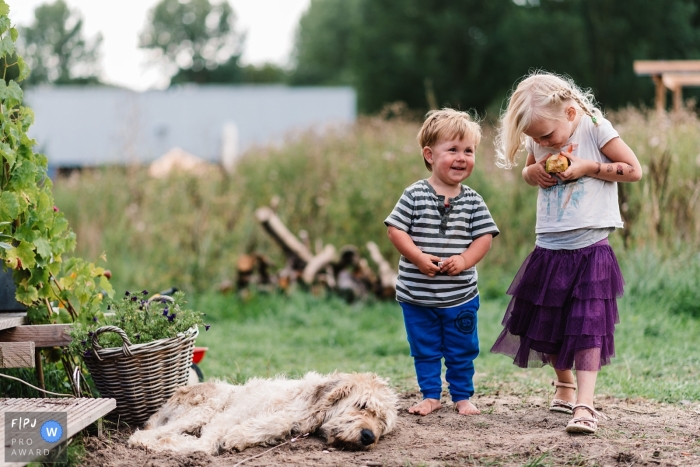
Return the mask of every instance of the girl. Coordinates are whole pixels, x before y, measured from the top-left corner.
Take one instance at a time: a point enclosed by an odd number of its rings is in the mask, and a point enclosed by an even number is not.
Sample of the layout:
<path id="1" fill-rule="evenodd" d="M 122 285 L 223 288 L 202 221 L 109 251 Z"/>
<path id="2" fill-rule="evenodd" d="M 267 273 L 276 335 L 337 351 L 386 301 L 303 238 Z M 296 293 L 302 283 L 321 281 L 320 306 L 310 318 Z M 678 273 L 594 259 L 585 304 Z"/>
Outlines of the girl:
<path id="1" fill-rule="evenodd" d="M 642 177 L 641 167 L 634 153 L 624 142 L 595 105 L 593 95 L 577 87 L 570 79 L 546 72 L 534 72 L 520 82 L 510 98 L 502 118 L 496 142 L 498 167 L 511 168 L 516 164 L 518 151 L 523 141 L 528 155 L 522 175 L 527 184 L 538 187 L 536 234 L 535 249 L 526 259 L 507 292 L 512 298 L 503 319 L 504 329 L 490 351 L 514 356 L 514 363 L 520 367 L 552 365 L 556 374 L 555 395 L 549 410 L 574 414 L 566 428 L 567 432 L 594 433 L 597 429 L 599 413 L 592 407 L 597 373 L 614 355 L 613 333 L 618 317 L 616 298 L 622 295 L 623 279 L 614 253 L 606 239 L 610 233 L 623 226 L 617 201 L 617 182 L 635 182 Z M 545 169 L 545 161 L 550 155 L 559 153 L 569 158 L 570 166 L 562 173 L 550 174 Z M 577 371 L 575 385 L 572 367 Z"/>

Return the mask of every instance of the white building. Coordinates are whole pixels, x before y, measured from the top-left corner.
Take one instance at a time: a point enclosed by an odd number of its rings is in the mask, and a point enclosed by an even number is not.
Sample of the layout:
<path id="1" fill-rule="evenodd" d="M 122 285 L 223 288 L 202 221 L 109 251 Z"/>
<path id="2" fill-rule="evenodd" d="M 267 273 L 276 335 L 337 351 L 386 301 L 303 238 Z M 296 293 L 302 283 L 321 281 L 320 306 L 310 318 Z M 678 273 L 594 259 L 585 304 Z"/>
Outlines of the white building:
<path id="1" fill-rule="evenodd" d="M 31 88 L 25 91 L 24 103 L 35 111 L 35 122 L 28 134 L 37 141 L 36 151 L 46 154 L 51 168 L 94 166 L 105 164 L 145 163 L 154 160 L 174 147 L 179 147 L 192 154 L 210 161 L 220 161 L 224 152 L 231 158 L 254 145 L 263 145 L 282 141 L 287 134 L 310 129 L 322 130 L 326 126 L 355 122 L 356 116 L 356 93 L 350 87 L 290 87 L 278 85 L 204 86 L 187 85 L 162 91 L 136 92 L 118 88 L 96 87 L 45 87 Z"/>

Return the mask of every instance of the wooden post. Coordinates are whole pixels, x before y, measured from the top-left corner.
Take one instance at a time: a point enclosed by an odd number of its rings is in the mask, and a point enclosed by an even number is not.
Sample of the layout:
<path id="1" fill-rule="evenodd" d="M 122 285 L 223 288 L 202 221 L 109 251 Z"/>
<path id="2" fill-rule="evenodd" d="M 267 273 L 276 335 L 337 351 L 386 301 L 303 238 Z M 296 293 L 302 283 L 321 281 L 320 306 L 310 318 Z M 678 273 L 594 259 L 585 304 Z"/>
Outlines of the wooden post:
<path id="1" fill-rule="evenodd" d="M 678 85 L 677 84 L 673 90 L 672 89 L 673 95 L 673 108 L 674 112 L 678 112 L 681 110 L 682 106 L 683 99 L 682 98 L 682 86 Z"/>
<path id="2" fill-rule="evenodd" d="M 38 384 L 38 387 L 45 391 L 44 377 L 41 357 L 41 351 L 37 349 L 35 353 L 35 367 Z M 46 397 L 45 392 L 40 392 L 40 397 Z"/>
<path id="3" fill-rule="evenodd" d="M 653 75 L 652 78 L 655 84 L 656 89 L 655 96 L 655 106 L 658 113 L 661 114 L 665 112 L 666 106 L 666 89 L 663 82 L 661 75 Z"/>

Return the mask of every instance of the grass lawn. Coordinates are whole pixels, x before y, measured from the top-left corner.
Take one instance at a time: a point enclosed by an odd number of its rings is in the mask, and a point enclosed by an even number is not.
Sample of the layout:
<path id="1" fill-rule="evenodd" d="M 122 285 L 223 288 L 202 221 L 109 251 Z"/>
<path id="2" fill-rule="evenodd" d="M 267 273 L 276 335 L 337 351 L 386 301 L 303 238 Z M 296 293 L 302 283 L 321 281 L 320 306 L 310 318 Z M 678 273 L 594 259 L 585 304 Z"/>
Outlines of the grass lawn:
<path id="1" fill-rule="evenodd" d="M 296 292 L 287 296 L 258 294 L 246 299 L 231 295 L 206 294 L 191 297 L 191 306 L 207 314 L 206 321 L 213 326 L 198 338 L 197 345 L 210 347 L 200 366 L 207 378 L 215 377 L 241 383 L 254 376 L 267 377 L 283 373 L 293 378 L 313 369 L 318 372 L 343 371 L 372 371 L 390 379 L 397 389 L 403 391 L 417 388 L 399 305 L 394 301 L 347 304 L 336 297 L 322 297 Z M 695 383 L 700 375 L 700 354 L 694 347 L 700 332 L 700 320 L 681 314 L 674 314 L 654 303 L 634 303 L 624 297 L 620 302 L 621 321 L 616 332 L 617 358 L 599 374 L 597 393 L 625 397 L 642 397 L 668 402 L 700 399 L 700 388 Z M 508 357 L 487 352 L 501 329 L 500 323 L 507 299 L 483 299 L 479 315 L 479 329 L 482 353 L 476 361 L 476 387 L 480 393 L 495 392 L 505 383 L 523 393 L 540 390 L 548 385 L 553 375 L 549 368 L 524 370 L 514 366 Z"/>

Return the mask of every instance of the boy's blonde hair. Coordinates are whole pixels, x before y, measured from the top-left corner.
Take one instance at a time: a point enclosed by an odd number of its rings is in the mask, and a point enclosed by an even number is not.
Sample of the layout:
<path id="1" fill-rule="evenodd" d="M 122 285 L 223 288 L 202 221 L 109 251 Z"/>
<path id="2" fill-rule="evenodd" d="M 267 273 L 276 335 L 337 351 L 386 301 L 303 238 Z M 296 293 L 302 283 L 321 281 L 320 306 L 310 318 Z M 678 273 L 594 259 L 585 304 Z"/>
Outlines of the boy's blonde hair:
<path id="1" fill-rule="evenodd" d="M 431 111 L 426 114 L 426 118 L 418 134 L 417 139 L 422 151 L 424 147 L 431 147 L 439 140 L 462 139 L 466 137 L 474 139 L 475 147 L 480 143 L 481 137 L 481 127 L 474 117 L 465 112 L 447 108 Z M 428 161 L 423 158 L 426 168 L 432 172 L 432 166 Z"/>
<path id="2" fill-rule="evenodd" d="M 570 78 L 538 70 L 531 73 L 521 81 L 509 97 L 507 107 L 501 116 L 501 123 L 497 133 L 495 144 L 496 148 L 497 167 L 509 169 L 517 164 L 517 154 L 524 141 L 524 133 L 535 121 L 544 120 L 557 120 L 562 121 L 566 120 L 565 108 L 572 104 L 591 117 L 597 126 L 597 118 L 602 117 L 602 112 L 596 106 L 594 97 L 590 91 L 579 88 Z"/>

